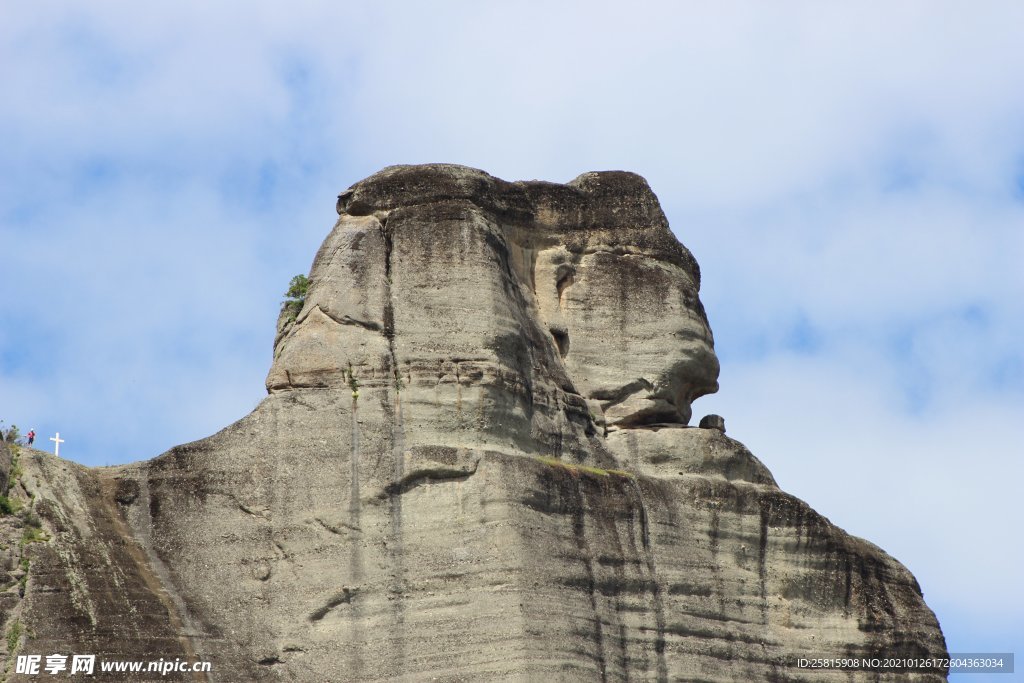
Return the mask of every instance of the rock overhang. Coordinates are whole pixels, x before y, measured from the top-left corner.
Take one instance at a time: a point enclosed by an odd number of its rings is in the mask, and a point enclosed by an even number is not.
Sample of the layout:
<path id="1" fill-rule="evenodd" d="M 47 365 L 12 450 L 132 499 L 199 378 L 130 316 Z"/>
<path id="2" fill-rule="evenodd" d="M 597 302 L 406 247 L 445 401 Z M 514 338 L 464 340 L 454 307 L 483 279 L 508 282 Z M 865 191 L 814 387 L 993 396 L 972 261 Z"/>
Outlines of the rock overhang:
<path id="1" fill-rule="evenodd" d="M 479 170 L 451 164 L 388 167 L 340 193 L 338 201 L 339 222 L 322 247 L 311 271 L 310 297 L 296 324 L 278 337 L 269 387 L 274 390 L 300 385 L 345 385 L 351 368 L 375 378 L 395 375 L 404 361 L 410 368 L 478 352 L 497 365 L 508 365 L 508 357 L 518 358 L 513 384 L 536 388 L 548 384 L 599 402 L 602 428 L 627 428 L 652 421 L 688 423 L 692 400 L 717 390 L 718 363 L 706 314 L 699 298 L 700 272 L 691 254 L 673 235 L 655 194 L 642 176 L 624 171 L 587 172 L 565 184 L 542 181 L 504 181 Z M 391 345 L 391 358 L 379 352 L 353 360 L 351 350 L 374 347 L 365 330 L 376 326 L 386 336 L 403 338 L 404 350 Z M 324 282 L 353 283 L 342 299 L 324 300 Z M 342 323 L 362 320 L 362 329 L 334 329 L 328 319 Z M 523 410 L 529 411 L 537 396 L 525 396 Z M 423 292 L 426 287 L 442 292 L 434 297 Z M 316 367 L 301 367 L 304 355 Z M 600 398 L 616 393 L 615 402 Z"/>

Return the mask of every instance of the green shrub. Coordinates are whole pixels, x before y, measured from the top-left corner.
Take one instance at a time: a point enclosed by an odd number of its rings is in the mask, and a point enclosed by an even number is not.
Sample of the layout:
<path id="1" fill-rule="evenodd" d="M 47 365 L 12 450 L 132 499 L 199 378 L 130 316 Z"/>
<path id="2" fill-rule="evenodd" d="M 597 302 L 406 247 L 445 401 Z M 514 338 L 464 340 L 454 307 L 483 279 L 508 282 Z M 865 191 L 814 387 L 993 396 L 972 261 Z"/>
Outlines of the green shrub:
<path id="1" fill-rule="evenodd" d="M 15 514 L 20 508 L 18 501 L 11 499 L 5 495 L 0 495 L 0 516 Z"/>
<path id="2" fill-rule="evenodd" d="M 308 277 L 302 274 L 300 274 L 293 277 L 290 282 L 288 291 L 286 292 L 285 296 L 292 299 L 304 299 L 308 292 L 309 282 Z"/>
<path id="3" fill-rule="evenodd" d="M 20 464 L 19 457 L 18 458 L 19 453 L 15 450 L 12 462 L 11 469 L 8 476 L 8 489 L 23 475 L 23 470 Z"/>
<path id="4" fill-rule="evenodd" d="M 0 426 L 0 439 L 8 443 L 15 443 L 21 436 L 18 426 L 13 424 L 8 429 L 4 430 Z"/>
<path id="5" fill-rule="evenodd" d="M 7 651 L 9 656 L 14 653 L 20 641 L 22 630 L 20 622 L 16 619 L 9 629 L 7 635 Z"/>
<path id="6" fill-rule="evenodd" d="M 285 294 L 286 299 L 282 303 L 282 311 L 286 316 L 289 321 L 294 321 L 302 310 L 308 292 L 309 282 L 307 276 L 301 274 L 293 277 L 290 282 L 289 287 Z"/>
<path id="7" fill-rule="evenodd" d="M 31 526 L 26 526 L 23 530 L 21 542 L 23 545 L 38 542 L 45 542 L 49 540 L 49 537 L 39 528 Z"/>
<path id="8" fill-rule="evenodd" d="M 358 399 L 359 395 L 359 381 L 355 378 L 351 362 L 350 364 L 349 362 L 347 375 L 348 379 L 348 383 L 352 392 L 353 399 Z M 343 372 L 343 378 L 345 375 L 344 370 Z"/>
<path id="9" fill-rule="evenodd" d="M 20 566 L 23 572 L 21 577 L 18 582 L 20 597 L 24 597 L 26 592 L 29 575 L 30 563 L 27 557 L 21 560 Z"/>

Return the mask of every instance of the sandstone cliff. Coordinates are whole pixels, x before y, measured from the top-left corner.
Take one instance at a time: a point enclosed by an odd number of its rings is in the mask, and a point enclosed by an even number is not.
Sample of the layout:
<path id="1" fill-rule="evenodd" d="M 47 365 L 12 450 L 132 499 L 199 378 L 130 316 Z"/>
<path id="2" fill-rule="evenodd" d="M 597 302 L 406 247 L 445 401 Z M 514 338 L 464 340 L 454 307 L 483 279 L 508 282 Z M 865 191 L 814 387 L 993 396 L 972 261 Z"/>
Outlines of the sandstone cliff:
<path id="1" fill-rule="evenodd" d="M 624 172 L 588 173 L 569 183 L 506 182 L 461 166 L 389 167 L 338 196 L 339 220 L 315 257 L 302 311 L 279 320 L 267 397 L 251 414 L 207 439 L 177 447 L 150 461 L 93 470 L 23 448 L 14 491 L 42 517 L 42 538 L 19 543 L 21 527 L 9 525 L 4 567 L 13 583 L 0 601 L 7 646 L 22 653 L 87 652 L 118 659 L 209 659 L 214 670 L 197 681 L 521 681 L 945 680 L 944 671 L 887 673 L 799 669 L 798 657 L 937 656 L 946 652 L 941 631 L 912 574 L 879 548 L 847 534 L 778 487 L 767 469 L 744 446 L 715 429 L 688 427 L 693 399 L 717 389 L 718 363 L 699 294 L 700 274 L 694 258 L 671 234 L 657 199 L 641 177 Z"/>

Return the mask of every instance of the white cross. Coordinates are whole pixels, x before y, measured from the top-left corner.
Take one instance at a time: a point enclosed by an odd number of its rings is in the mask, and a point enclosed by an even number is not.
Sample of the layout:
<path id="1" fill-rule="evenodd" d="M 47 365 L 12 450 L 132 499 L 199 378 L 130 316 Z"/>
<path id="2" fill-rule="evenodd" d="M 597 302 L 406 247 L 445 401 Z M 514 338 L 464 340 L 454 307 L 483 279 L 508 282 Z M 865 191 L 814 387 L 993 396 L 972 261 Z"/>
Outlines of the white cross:
<path id="1" fill-rule="evenodd" d="M 57 432 L 55 437 L 50 437 L 50 441 L 55 441 L 55 450 L 54 454 L 59 457 L 59 445 L 65 441 L 60 438 L 59 432 Z"/>

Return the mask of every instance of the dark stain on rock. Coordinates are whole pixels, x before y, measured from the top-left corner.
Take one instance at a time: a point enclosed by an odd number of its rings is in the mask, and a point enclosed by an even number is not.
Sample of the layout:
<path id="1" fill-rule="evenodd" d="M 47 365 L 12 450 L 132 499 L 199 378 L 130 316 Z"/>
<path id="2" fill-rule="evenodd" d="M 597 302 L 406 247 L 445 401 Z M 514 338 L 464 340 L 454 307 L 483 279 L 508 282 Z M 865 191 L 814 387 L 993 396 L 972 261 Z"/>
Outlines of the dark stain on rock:
<path id="1" fill-rule="evenodd" d="M 115 489 L 115 499 L 119 504 L 127 506 L 132 504 L 138 497 L 140 490 L 139 484 L 136 480 L 122 477 L 116 480 Z"/>
<path id="2" fill-rule="evenodd" d="M 357 590 L 346 587 L 331 598 L 322 606 L 309 615 L 308 619 L 311 623 L 323 620 L 331 611 L 343 604 L 351 604 L 356 595 Z"/>
<path id="3" fill-rule="evenodd" d="M 573 534 L 585 576 L 584 584 L 589 600 L 593 623 L 591 636 L 596 649 L 596 663 L 602 683 L 607 681 L 607 665 L 602 620 L 596 597 L 597 589 L 592 562 L 592 554 L 586 539 L 584 496 L 577 479 L 571 506 Z"/>

